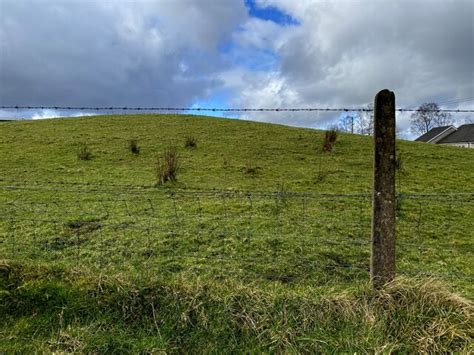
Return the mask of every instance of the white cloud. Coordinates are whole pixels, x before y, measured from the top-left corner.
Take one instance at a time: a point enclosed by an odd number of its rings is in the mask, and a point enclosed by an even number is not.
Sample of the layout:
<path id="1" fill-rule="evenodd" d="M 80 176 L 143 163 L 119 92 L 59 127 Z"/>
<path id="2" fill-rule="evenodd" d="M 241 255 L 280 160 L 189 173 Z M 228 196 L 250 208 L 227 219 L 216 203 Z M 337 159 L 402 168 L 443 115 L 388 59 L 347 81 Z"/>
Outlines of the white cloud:
<path id="1" fill-rule="evenodd" d="M 36 120 L 44 119 L 48 119 L 60 117 L 78 117 L 93 116 L 93 114 L 86 112 L 75 111 L 73 112 L 62 112 L 55 110 L 46 109 L 44 110 L 36 111 L 31 117 L 31 119 Z"/>
<path id="2" fill-rule="evenodd" d="M 247 16 L 244 4 L 231 0 L 215 1 L 138 1 L 134 2 L 78 1 L 19 1 L 6 0 L 1 2 L 0 47 L 0 102 L 4 104 L 25 105 L 118 106 L 131 105 L 135 106 L 186 105 L 204 93 L 219 86 L 215 75 L 227 65 L 218 54 L 218 46 Z"/>
<path id="3" fill-rule="evenodd" d="M 372 101 L 377 91 L 386 88 L 396 91 L 398 107 L 414 107 L 426 101 L 443 101 L 474 96 L 474 3 L 466 0 L 399 0 L 389 1 L 361 0 L 332 2 L 316 0 L 256 0 L 259 7 L 274 6 L 298 20 L 300 25 L 281 26 L 274 22 L 249 17 L 242 0 L 165 0 L 124 2 L 120 1 L 2 0 L 0 7 L 0 103 L 19 105 L 78 105 L 189 106 L 225 92 L 230 97 L 228 105 L 238 107 L 318 107 L 361 106 Z M 259 113 L 244 116 L 254 119 L 304 126 L 323 126 L 336 115 L 309 113 Z M 407 131 L 409 115 L 399 115 L 399 126 L 402 131 Z M 232 53 L 222 53 L 218 46 L 228 43 L 235 49 Z M 459 107 L 472 107 L 472 101 L 461 103 Z"/>
<path id="4" fill-rule="evenodd" d="M 425 0 L 380 2 L 376 1 L 342 1 L 332 2 L 320 1 L 258 0 L 260 7 L 273 6 L 285 11 L 300 22 L 300 27 L 251 26 L 254 33 L 260 28 L 266 38 L 275 38 L 269 47 L 275 50 L 281 61 L 279 69 L 267 74 L 264 80 L 261 75 L 242 76 L 240 101 L 250 105 L 266 102 L 270 106 L 284 106 L 297 105 L 348 107 L 361 106 L 371 102 L 378 91 L 386 87 L 396 92 L 398 107 L 416 107 L 425 101 L 444 101 L 455 98 L 474 97 L 474 4 L 469 1 L 431 1 Z M 295 115 L 287 121 L 297 120 L 300 125 L 312 125 L 316 115 Z M 399 115 L 400 130 L 407 130 L 409 115 Z M 272 90 L 261 89 L 262 85 L 279 88 L 278 95 Z M 248 37 L 254 39 L 260 35 L 249 32 Z M 318 116 L 316 120 L 324 121 L 325 116 Z M 258 90 L 252 96 L 251 89 Z M 472 101 L 465 103 L 472 107 Z"/>

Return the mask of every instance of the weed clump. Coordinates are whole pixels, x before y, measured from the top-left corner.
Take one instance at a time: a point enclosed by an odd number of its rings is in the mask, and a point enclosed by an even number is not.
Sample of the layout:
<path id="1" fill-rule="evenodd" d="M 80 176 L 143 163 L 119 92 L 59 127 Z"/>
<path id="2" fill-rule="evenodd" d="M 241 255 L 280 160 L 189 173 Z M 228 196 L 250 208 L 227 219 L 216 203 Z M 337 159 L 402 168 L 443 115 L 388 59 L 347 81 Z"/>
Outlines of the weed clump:
<path id="1" fill-rule="evenodd" d="M 249 160 L 246 164 L 242 169 L 243 173 L 247 175 L 254 176 L 256 176 L 259 172 L 261 169 L 262 168 L 256 165 L 256 164 Z"/>
<path id="2" fill-rule="evenodd" d="M 185 148 L 197 148 L 197 141 L 196 137 L 192 136 L 187 136 L 185 139 Z"/>
<path id="3" fill-rule="evenodd" d="M 90 150 L 87 146 L 88 145 L 81 145 L 77 152 L 77 157 L 79 160 L 83 160 L 88 161 L 86 160 L 91 160 L 92 156 L 92 152 Z"/>
<path id="4" fill-rule="evenodd" d="M 140 148 L 136 139 L 134 139 L 129 141 L 129 149 L 132 154 L 137 155 L 140 153 Z"/>
<path id="5" fill-rule="evenodd" d="M 323 148 L 322 146 L 323 151 L 327 152 L 331 152 L 336 141 L 338 136 L 338 132 L 334 129 L 331 129 L 327 131 L 326 130 L 323 142 Z"/>
<path id="6" fill-rule="evenodd" d="M 157 158 L 156 165 L 156 169 L 157 185 L 159 186 L 164 184 L 169 181 L 174 183 L 177 179 L 177 176 L 179 168 L 179 159 L 177 151 L 175 147 L 171 147 L 164 150 L 163 154 Z"/>
<path id="7" fill-rule="evenodd" d="M 223 159 L 223 167 L 224 169 L 228 169 L 230 167 L 231 163 L 229 158 L 225 157 Z"/>

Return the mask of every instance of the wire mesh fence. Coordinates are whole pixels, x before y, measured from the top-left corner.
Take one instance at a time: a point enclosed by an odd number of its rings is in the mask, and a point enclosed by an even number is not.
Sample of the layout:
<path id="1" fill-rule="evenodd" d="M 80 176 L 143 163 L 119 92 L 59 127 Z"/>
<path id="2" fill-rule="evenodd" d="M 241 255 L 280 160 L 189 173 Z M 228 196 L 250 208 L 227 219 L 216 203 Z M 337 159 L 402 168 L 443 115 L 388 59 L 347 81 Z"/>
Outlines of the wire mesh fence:
<path id="1" fill-rule="evenodd" d="M 143 277 L 158 273 L 202 273 L 216 278 L 231 273 L 250 279 L 266 279 L 282 281 L 335 282 L 342 280 L 368 279 L 370 258 L 371 194 L 320 194 L 283 191 L 266 192 L 212 191 L 181 191 L 113 189 L 38 187 L 33 191 L 29 187 L 2 185 L 0 189 L 0 254 L 9 259 L 83 266 L 103 272 L 132 272 Z M 397 199 L 397 267 L 400 274 L 417 275 L 421 274 L 464 282 L 472 281 L 473 275 L 468 261 L 473 258 L 474 246 L 472 241 L 474 226 L 474 193 L 429 195 L 415 194 L 398 194 Z"/>

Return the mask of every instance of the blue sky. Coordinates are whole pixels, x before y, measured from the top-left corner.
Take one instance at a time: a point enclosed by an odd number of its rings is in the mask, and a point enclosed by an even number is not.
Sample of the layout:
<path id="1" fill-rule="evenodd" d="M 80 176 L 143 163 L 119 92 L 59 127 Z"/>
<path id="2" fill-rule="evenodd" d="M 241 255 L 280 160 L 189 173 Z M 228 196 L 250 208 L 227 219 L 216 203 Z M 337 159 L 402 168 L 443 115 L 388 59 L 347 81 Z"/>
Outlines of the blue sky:
<path id="1" fill-rule="evenodd" d="M 245 5 L 247 8 L 250 16 L 264 20 L 275 22 L 276 24 L 284 26 L 289 25 L 300 25 L 299 21 L 291 16 L 290 14 L 286 13 L 277 7 L 273 6 L 263 7 L 256 4 L 255 0 L 245 0 Z"/>
<path id="2" fill-rule="evenodd" d="M 280 58 L 276 52 L 268 48 L 242 47 L 231 38 L 219 44 L 219 52 L 236 67 L 242 67 L 250 71 L 266 71 L 277 70 L 280 64 Z M 274 6 L 262 7 L 257 5 L 254 0 L 245 0 L 245 4 L 249 17 L 265 21 L 269 21 L 274 23 L 279 26 L 300 26 L 299 22 L 288 14 Z M 229 104 L 230 92 L 224 93 L 220 92 L 206 100 L 201 100 L 196 102 L 192 107 L 217 107 L 228 108 Z M 229 115 L 228 113 L 222 112 L 209 112 L 209 115 L 218 116 Z M 237 28 L 236 32 L 244 31 L 244 28 Z"/>
<path id="3" fill-rule="evenodd" d="M 131 2 L 92 0 L 65 1 L 61 0 L 1 0 L 0 8 L 0 105 L 91 106 L 170 106 L 193 107 L 199 106 L 240 107 L 365 107 L 379 90 L 386 88 L 395 91 L 398 107 L 416 107 L 427 101 L 448 102 L 444 108 L 472 108 L 474 93 L 474 3 L 468 0 L 442 1 L 414 0 L 392 0 L 381 6 L 378 0 L 339 1 L 297 0 L 190 0 L 182 1 L 140 0 Z M 246 113 L 235 117 L 298 126 L 324 128 L 338 120 L 339 114 L 297 113 Z M 56 112 L 19 112 L 15 117 L 37 118 L 54 116 Z M 409 114 L 397 116 L 399 131 L 409 134 Z M 459 123 L 471 117 L 457 115 Z M 0 116 L 10 117 L 12 112 L 4 111 Z"/>

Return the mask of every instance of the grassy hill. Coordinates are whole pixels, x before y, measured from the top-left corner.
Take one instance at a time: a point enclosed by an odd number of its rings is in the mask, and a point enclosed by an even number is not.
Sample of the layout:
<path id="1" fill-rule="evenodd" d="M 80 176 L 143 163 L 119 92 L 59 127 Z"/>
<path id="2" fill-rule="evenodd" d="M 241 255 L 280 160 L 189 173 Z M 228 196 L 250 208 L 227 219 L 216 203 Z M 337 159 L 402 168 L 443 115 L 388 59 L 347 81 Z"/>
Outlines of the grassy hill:
<path id="1" fill-rule="evenodd" d="M 337 193 L 371 192 L 372 146 L 370 137 L 342 134 L 333 153 L 329 155 L 320 154 L 323 132 L 315 130 L 244 121 L 191 116 L 146 116 L 113 116 L 70 119 L 15 122 L 5 124 L 0 127 L 2 131 L 0 159 L 3 178 L 31 182 L 52 181 L 72 181 L 76 182 L 151 185 L 155 184 L 154 161 L 165 147 L 176 146 L 180 148 L 182 167 L 177 188 L 200 189 L 217 189 L 274 190 L 283 182 L 289 190 Z M 453 192 L 473 190 L 473 151 L 404 141 L 398 141 L 407 176 L 402 178 L 402 192 Z M 95 158 L 84 163 L 77 160 L 76 151 L 82 144 L 88 144 Z M 138 157 L 131 156 L 127 148 L 130 139 L 137 139 L 142 149 Z M 259 166 L 258 179 L 248 179 L 241 172 L 248 165 Z M 198 150 L 182 150 L 186 137 L 190 135 L 198 139 Z M 317 174 L 328 177 L 321 181 Z"/>
<path id="2" fill-rule="evenodd" d="M 397 141 L 401 167 L 398 172 L 397 249 L 398 279 L 379 293 L 372 292 L 368 280 L 370 253 L 370 196 L 372 180 L 372 138 L 341 133 L 331 153 L 321 151 L 324 132 L 262 123 L 192 116 L 138 115 L 2 123 L 0 127 L 0 205 L 3 217 L 0 221 L 0 315 L 0 352 L 215 352 L 413 352 L 472 351 L 472 288 L 474 150 Z M 180 167 L 176 182 L 156 187 L 157 159 L 167 147 L 177 147 Z M 86 145 L 91 154 L 91 160 L 78 160 L 77 151 Z M 128 144 L 135 138 L 140 148 L 139 154 L 131 154 Z M 197 138 L 197 148 L 185 148 L 186 137 Z"/>

